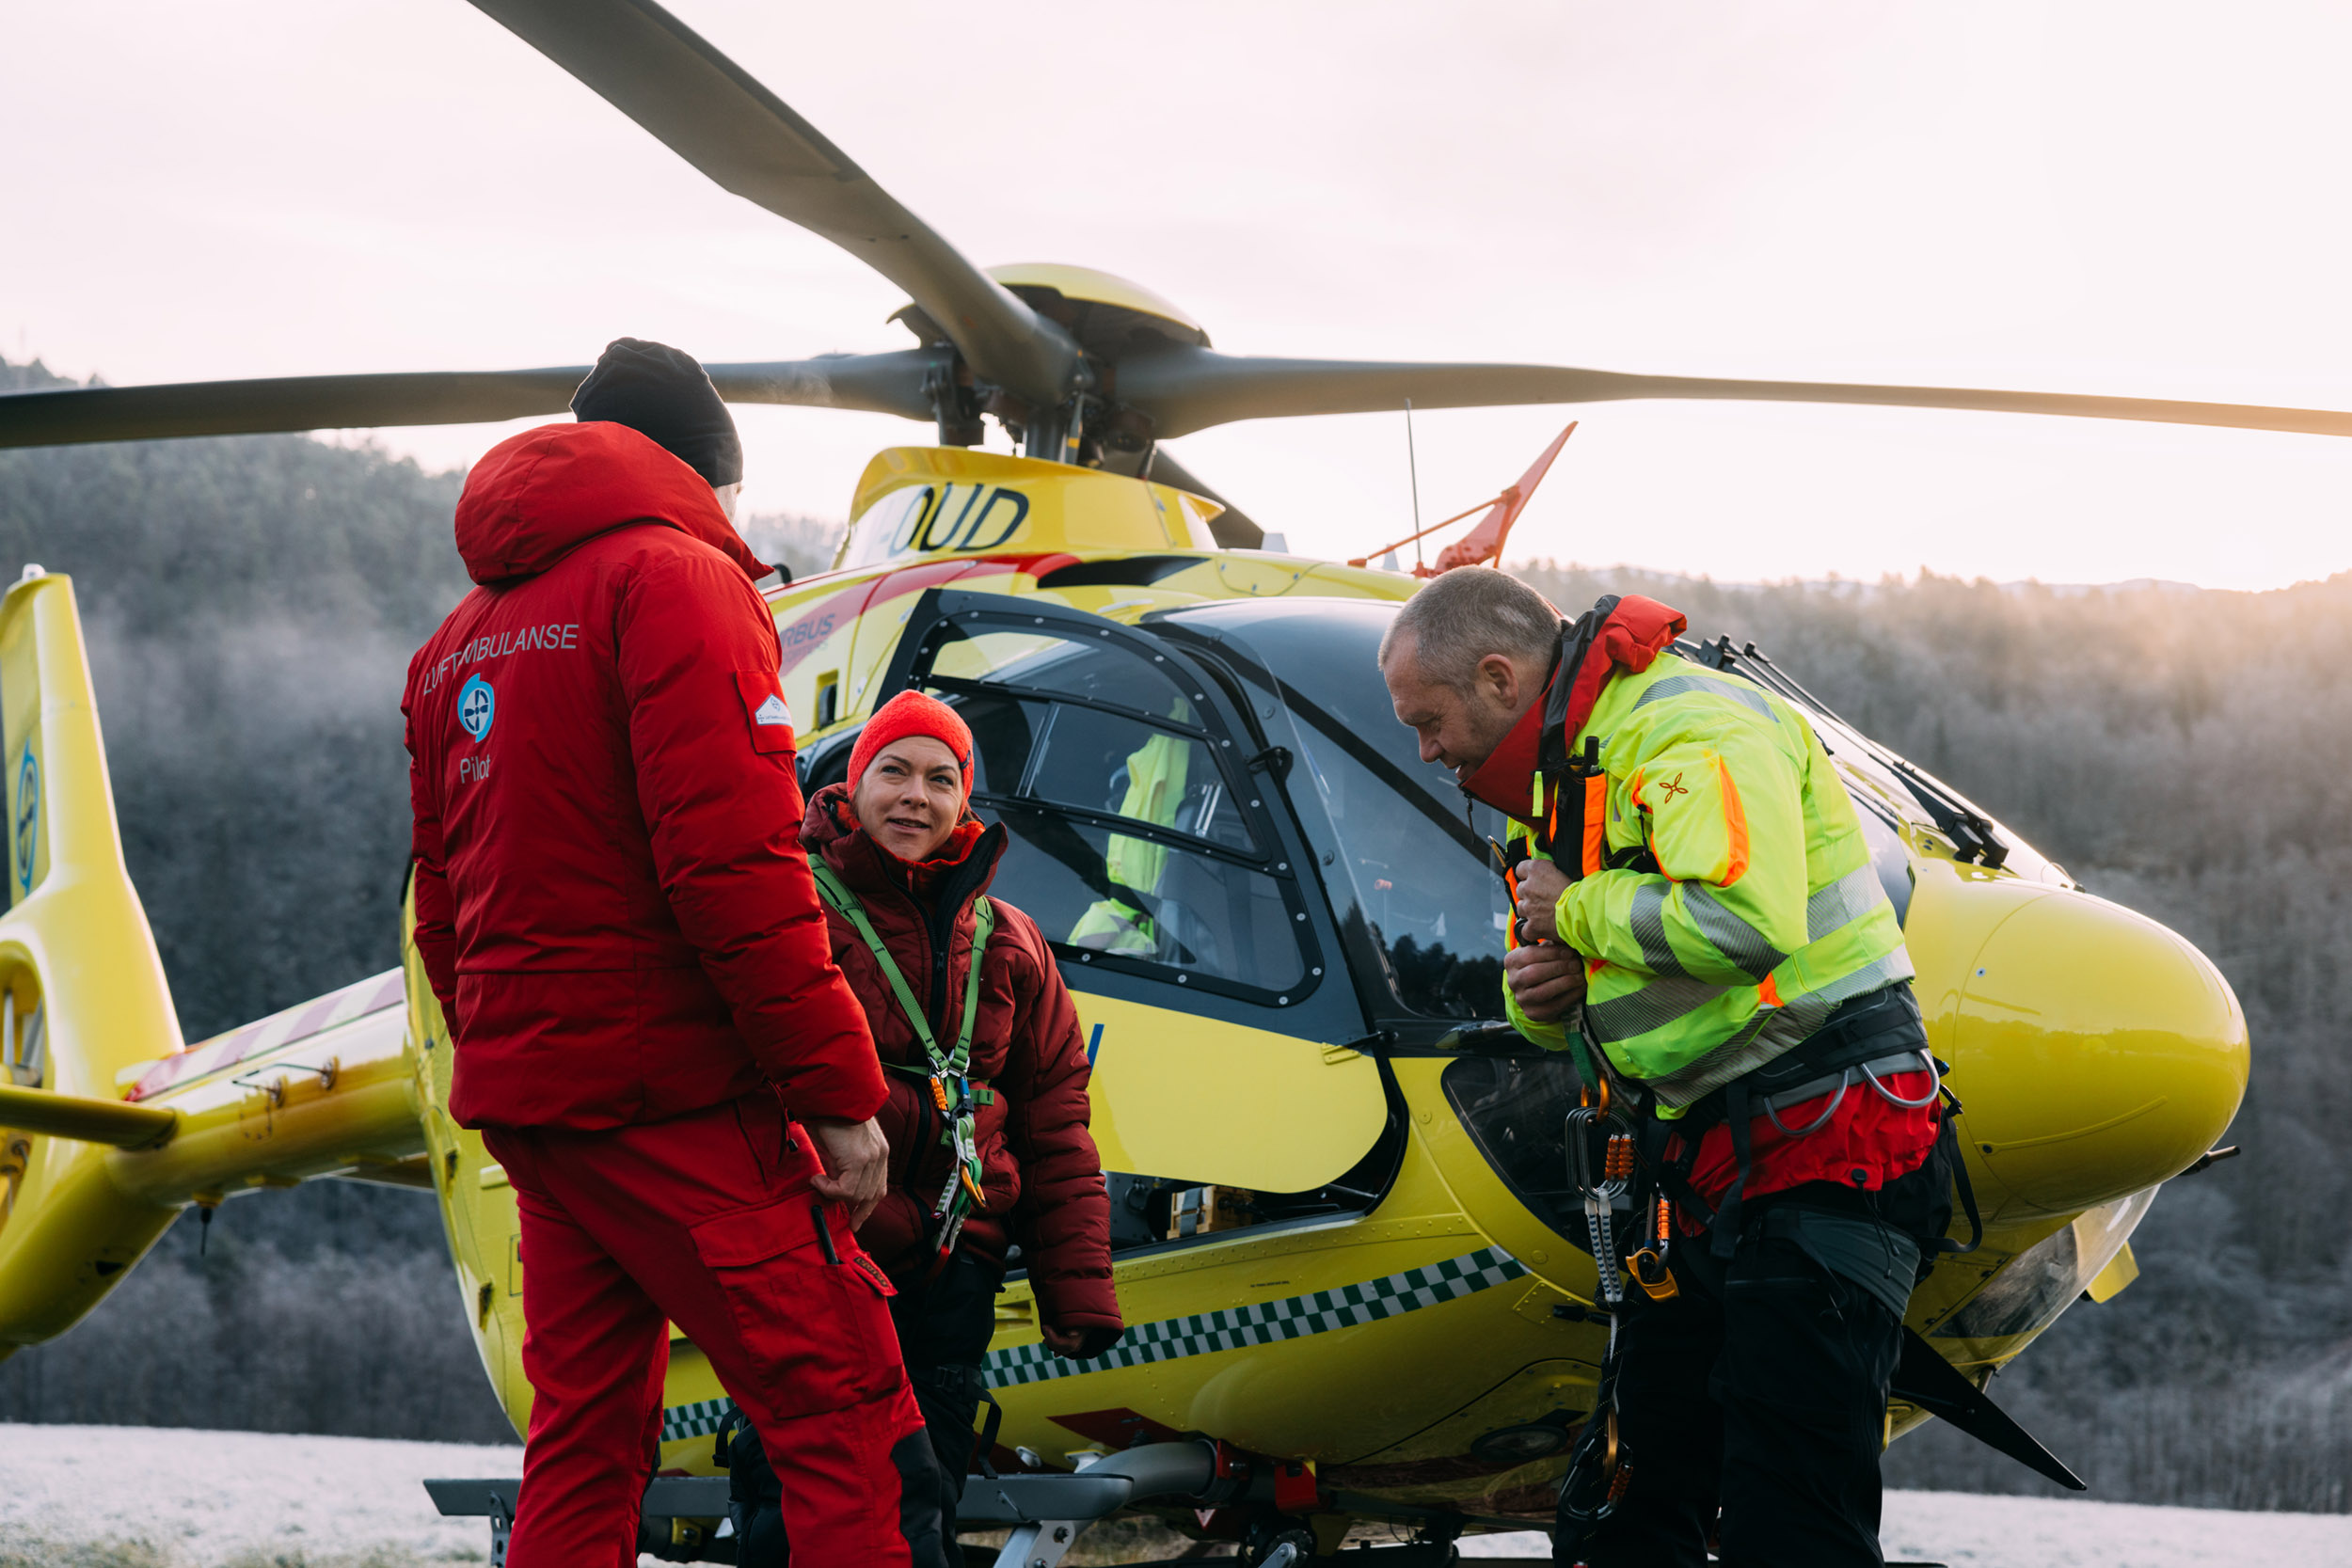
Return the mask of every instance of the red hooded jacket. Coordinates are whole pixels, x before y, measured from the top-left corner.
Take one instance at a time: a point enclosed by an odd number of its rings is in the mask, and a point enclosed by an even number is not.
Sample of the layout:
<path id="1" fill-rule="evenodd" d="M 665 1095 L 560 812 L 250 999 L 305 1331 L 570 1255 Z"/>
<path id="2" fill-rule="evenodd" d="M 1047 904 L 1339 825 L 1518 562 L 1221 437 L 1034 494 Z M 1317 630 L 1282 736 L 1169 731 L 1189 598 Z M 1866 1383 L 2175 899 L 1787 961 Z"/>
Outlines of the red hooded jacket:
<path id="1" fill-rule="evenodd" d="M 1010 1241 L 1019 1241 L 1045 1323 L 1069 1330 L 1121 1327 L 1111 1273 L 1108 1200 L 1089 1124 L 1089 1060 L 1078 1018 L 1045 940 L 1027 914 L 996 898 L 994 927 L 984 955 L 968 1076 L 993 1091 L 975 1117 L 986 1206 L 968 1216 L 961 1234 L 965 1250 L 1000 1262 Z M 974 905 L 990 882 L 1005 844 L 1005 831 L 966 818 L 939 860 L 912 867 L 878 847 L 850 816 L 848 786 L 836 783 L 813 798 L 802 833 L 810 853 L 819 854 L 854 894 L 917 998 L 924 1000 L 936 1040 L 949 1049 L 960 1032 L 975 928 Z M 857 1234 L 861 1244 L 897 1278 L 919 1276 L 930 1259 L 925 1226 L 953 1166 L 924 1077 L 888 1072 L 888 1101 L 878 1117 L 891 1147 L 890 1189 Z M 848 920 L 828 909 L 833 958 L 865 1005 L 881 1060 L 928 1071 L 928 1059 L 868 945 Z"/>
<path id="2" fill-rule="evenodd" d="M 403 703 L 411 768 L 418 948 L 457 1041 L 450 1111 L 462 1125 L 608 1127 L 668 1119 L 774 1084 L 794 1116 L 866 1119 L 882 1104 L 884 1091 L 859 1003 L 831 961 L 816 889 L 797 839 L 802 809 L 775 626 L 752 581 L 768 569 L 747 552 L 705 481 L 645 436 L 614 423 L 542 426 L 500 443 L 472 468 L 455 515 L 456 543 L 477 587 L 412 659 Z"/>

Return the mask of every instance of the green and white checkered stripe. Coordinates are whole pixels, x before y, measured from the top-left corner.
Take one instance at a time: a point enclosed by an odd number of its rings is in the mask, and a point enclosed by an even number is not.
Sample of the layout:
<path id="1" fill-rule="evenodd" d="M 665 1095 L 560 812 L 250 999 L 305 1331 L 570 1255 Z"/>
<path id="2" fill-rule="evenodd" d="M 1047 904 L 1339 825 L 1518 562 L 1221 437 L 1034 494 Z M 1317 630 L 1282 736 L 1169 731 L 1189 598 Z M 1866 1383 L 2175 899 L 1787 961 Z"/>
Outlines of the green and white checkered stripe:
<path id="1" fill-rule="evenodd" d="M 1372 1281 L 1226 1310 L 1130 1326 L 1120 1343 L 1103 1356 L 1083 1362 L 1063 1358 L 1040 1342 L 991 1354 L 982 1364 L 985 1382 L 996 1388 L 1298 1338 L 1376 1322 L 1468 1296 L 1526 1275 L 1528 1270 L 1502 1249 L 1490 1247 Z"/>
<path id="2" fill-rule="evenodd" d="M 730 1399 L 720 1398 L 688 1403 L 675 1407 L 665 1407 L 660 1440 L 665 1443 L 691 1437 L 712 1435 L 736 1407 Z"/>
<path id="3" fill-rule="evenodd" d="M 1040 1342 L 991 1354 L 983 1363 L 983 1377 L 991 1387 L 1003 1387 L 1292 1339 L 1381 1321 L 1458 1299 L 1527 1275 L 1528 1270 L 1500 1247 L 1488 1247 L 1378 1279 L 1227 1310 L 1130 1326 L 1120 1344 L 1101 1357 L 1080 1362 L 1060 1357 Z M 712 1434 L 735 1406 L 724 1398 L 664 1408 L 662 1442 Z"/>

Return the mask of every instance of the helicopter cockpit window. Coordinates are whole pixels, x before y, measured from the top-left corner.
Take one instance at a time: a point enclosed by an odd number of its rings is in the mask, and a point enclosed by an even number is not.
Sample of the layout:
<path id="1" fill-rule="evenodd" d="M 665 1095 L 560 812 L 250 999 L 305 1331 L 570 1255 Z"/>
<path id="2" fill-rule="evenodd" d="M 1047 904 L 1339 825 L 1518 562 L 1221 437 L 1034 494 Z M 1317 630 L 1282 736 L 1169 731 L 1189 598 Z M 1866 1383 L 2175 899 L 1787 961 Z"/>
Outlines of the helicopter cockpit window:
<path id="1" fill-rule="evenodd" d="M 1256 830 L 1218 753 L 1230 749 L 1201 725 L 1200 698 L 1154 660 L 1120 645 L 1054 635 L 983 630 L 941 647 L 923 685 L 957 706 L 976 736 L 974 803 L 983 816 L 1004 822 L 1012 842 L 994 883 L 998 893 L 1037 919 L 1045 935 L 1086 963 L 1102 955 L 1180 971 L 1183 983 L 1269 994 L 1263 999 L 1286 1002 L 1307 976 L 1294 883 L 1270 876 Z"/>
<path id="2" fill-rule="evenodd" d="M 1508 907 L 1486 841 L 1503 839 L 1508 824 L 1499 812 L 1466 800 L 1449 769 L 1420 760 L 1415 734 L 1397 721 L 1376 667 L 1376 647 L 1394 608 L 1357 600 L 1210 607 L 1177 611 L 1170 621 L 1230 628 L 1263 666 L 1295 723 L 1300 755 L 1285 784 L 1326 865 L 1325 878 L 1343 924 L 1368 936 L 1406 1012 L 1439 1018 L 1499 1018 Z"/>

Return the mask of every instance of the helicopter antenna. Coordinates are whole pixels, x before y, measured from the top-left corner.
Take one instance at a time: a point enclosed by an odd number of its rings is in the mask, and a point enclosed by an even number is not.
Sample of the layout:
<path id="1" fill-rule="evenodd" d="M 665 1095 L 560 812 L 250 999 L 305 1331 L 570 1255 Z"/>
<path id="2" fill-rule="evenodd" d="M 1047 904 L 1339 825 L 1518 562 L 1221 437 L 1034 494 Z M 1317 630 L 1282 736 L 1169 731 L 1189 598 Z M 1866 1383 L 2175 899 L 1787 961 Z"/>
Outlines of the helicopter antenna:
<path id="1" fill-rule="evenodd" d="M 1469 533 L 1441 552 L 1434 569 L 1417 562 L 1413 576 L 1425 579 L 1459 566 L 1487 563 L 1499 566 L 1509 531 L 1578 424 L 1573 420 L 1550 444 L 1519 481 L 1493 496 L 1386 547 L 1383 569 L 1395 570 L 1395 553 L 1405 543 L 1415 543 L 1419 558 L 1419 540 L 1483 510 L 1486 515 Z M 1351 566 L 1367 566 L 1371 556 L 1348 560 Z"/>
<path id="2" fill-rule="evenodd" d="M 1413 541 L 1416 548 L 1416 577 L 1420 576 L 1422 563 L 1422 552 L 1420 541 L 1424 531 L 1422 528 L 1418 491 L 1417 456 L 1414 440 L 1411 400 L 1407 397 L 1404 403 L 1405 419 L 1407 437 L 1408 462 L 1414 530 Z"/>

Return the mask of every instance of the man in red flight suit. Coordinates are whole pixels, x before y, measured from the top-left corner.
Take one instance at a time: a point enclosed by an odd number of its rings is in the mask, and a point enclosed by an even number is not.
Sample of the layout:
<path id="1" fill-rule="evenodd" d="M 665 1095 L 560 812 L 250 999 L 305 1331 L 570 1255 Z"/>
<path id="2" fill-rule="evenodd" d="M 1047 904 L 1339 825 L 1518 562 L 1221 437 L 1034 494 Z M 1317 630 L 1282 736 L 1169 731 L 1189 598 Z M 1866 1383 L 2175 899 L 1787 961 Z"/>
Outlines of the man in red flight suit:
<path id="1" fill-rule="evenodd" d="M 852 1238 L 883 1190 L 888 1147 L 873 1118 L 886 1093 L 862 1009 L 836 968 L 798 832 L 803 812 L 773 623 L 752 582 L 766 573 L 729 523 L 741 462 L 732 422 L 698 363 L 675 350 L 625 339 L 612 345 L 573 400 L 580 423 L 535 428 L 499 444 L 472 468 L 455 515 L 455 540 L 477 586 L 412 660 L 403 705 L 412 768 L 418 945 L 457 1045 L 450 1110 L 503 1164 L 517 1197 L 527 1324 L 522 1364 L 534 1392 L 510 1562 L 516 1568 L 634 1565 L 641 1498 L 659 1453 L 669 1320 L 704 1352 L 786 1478 L 787 1524 L 812 1562 L 932 1568 L 939 1562 L 939 1473 L 892 1337 L 887 1281 Z"/>

